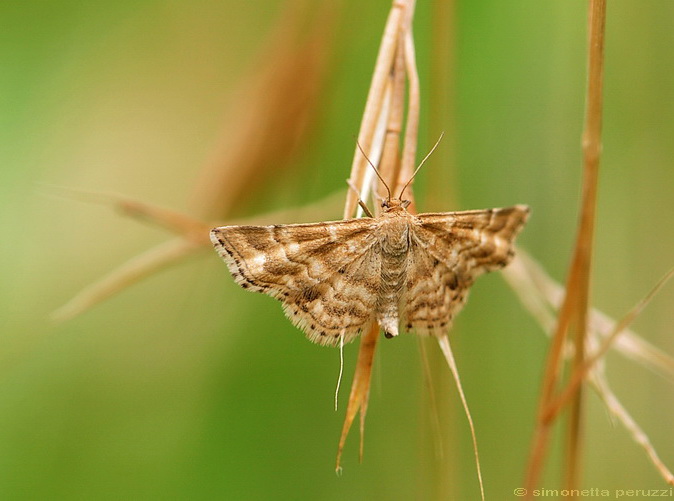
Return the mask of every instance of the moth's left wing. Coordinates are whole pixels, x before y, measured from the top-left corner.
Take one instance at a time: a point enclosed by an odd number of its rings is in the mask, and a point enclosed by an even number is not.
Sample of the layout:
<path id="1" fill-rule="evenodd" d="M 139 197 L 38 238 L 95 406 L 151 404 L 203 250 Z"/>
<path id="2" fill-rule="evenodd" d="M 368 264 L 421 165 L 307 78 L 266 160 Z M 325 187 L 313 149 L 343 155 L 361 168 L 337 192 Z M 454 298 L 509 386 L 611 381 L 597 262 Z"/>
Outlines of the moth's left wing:
<path id="1" fill-rule="evenodd" d="M 373 321 L 380 271 L 380 253 L 373 248 L 379 243 L 374 235 L 375 220 L 367 218 L 320 223 L 265 226 L 227 226 L 211 230 L 211 238 L 217 251 L 225 261 L 236 282 L 242 287 L 252 291 L 265 293 L 282 301 L 286 313 L 295 325 L 305 331 L 309 339 L 320 344 L 337 345 L 342 334 L 347 343 Z"/>
<path id="2" fill-rule="evenodd" d="M 460 310 L 475 279 L 483 273 L 504 267 L 514 256 L 514 240 L 528 218 L 529 208 L 523 204 L 507 208 L 445 213 L 430 213 L 418 215 L 412 232 L 413 238 L 408 269 L 408 282 L 406 287 L 404 319 L 406 329 L 426 334 L 441 335 L 447 332 L 456 313 Z"/>

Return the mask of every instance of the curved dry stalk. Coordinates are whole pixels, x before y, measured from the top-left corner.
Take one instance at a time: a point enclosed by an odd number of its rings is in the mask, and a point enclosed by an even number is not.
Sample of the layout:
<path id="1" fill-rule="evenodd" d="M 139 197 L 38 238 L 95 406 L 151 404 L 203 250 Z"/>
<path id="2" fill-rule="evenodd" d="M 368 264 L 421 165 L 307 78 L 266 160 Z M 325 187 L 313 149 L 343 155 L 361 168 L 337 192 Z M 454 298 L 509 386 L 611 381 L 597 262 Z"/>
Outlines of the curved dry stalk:
<path id="1" fill-rule="evenodd" d="M 589 372 L 588 380 L 605 404 L 610 413 L 626 428 L 634 441 L 644 448 L 649 459 L 665 481 L 671 484 L 673 476 L 669 469 L 664 465 L 644 431 L 636 423 L 609 388 L 604 377 L 602 359 L 596 356 L 602 345 L 602 353 L 610 347 L 620 354 L 669 379 L 674 381 L 674 358 L 655 347 L 625 327 L 633 317 L 674 272 L 674 270 L 667 273 L 645 299 L 640 302 L 619 324 L 608 316 L 595 309 L 591 309 L 589 321 L 590 344 L 588 358 L 595 361 Z M 535 261 L 522 249 L 518 249 L 515 259 L 503 272 L 503 276 L 524 305 L 538 322 L 545 333 L 549 333 L 555 326 L 555 314 L 563 298 L 563 288 L 546 273 L 540 264 Z M 567 345 L 567 355 L 573 354 L 573 346 Z"/>
<path id="2" fill-rule="evenodd" d="M 435 439 L 434 444 L 437 459 L 444 459 L 445 454 L 442 439 L 442 435 L 440 417 L 440 413 L 436 396 L 435 387 L 433 380 L 430 361 L 425 343 L 421 337 L 417 336 L 417 343 L 420 355 L 427 395 L 428 395 L 430 411 L 429 409 L 432 431 L 432 435 Z"/>
<path id="3" fill-rule="evenodd" d="M 330 40 L 332 22 L 324 22 L 333 18 L 340 2 L 325 2 L 317 14 L 320 22 L 312 23 L 313 29 L 307 34 L 300 1 L 293 8 L 285 9 L 260 56 L 262 63 L 255 66 L 256 72 L 241 84 L 240 90 L 227 114 L 227 122 L 221 135 L 221 142 L 196 185 L 194 200 L 195 212 L 201 216 L 201 220 L 177 212 L 124 198 L 81 192 L 79 198 L 109 203 L 126 215 L 161 226 L 183 237 L 180 241 L 172 240 L 140 255 L 85 289 L 52 315 L 60 320 L 71 318 L 136 282 L 187 257 L 200 248 L 212 247 L 208 239 L 209 230 L 216 225 L 204 221 L 225 217 L 229 211 L 249 195 L 250 191 L 260 184 L 266 172 L 287 167 L 301 142 L 306 139 L 326 67 L 325 47 Z"/>
<path id="4" fill-rule="evenodd" d="M 59 322 L 71 319 L 112 296 L 121 290 L 193 254 L 200 249 L 207 249 L 206 245 L 180 238 L 175 238 L 150 249 L 128 261 L 95 283 L 84 289 L 64 305 L 52 313 L 52 319 Z"/>
<path id="5" fill-rule="evenodd" d="M 619 323 L 596 309 L 590 310 L 589 327 L 589 342 L 587 360 L 592 363 L 584 369 L 589 376 L 588 380 L 603 401 L 612 415 L 619 420 L 631 435 L 634 441 L 643 447 L 654 466 L 667 482 L 671 481 L 672 475 L 657 454 L 647 436 L 632 418 L 609 388 L 603 373 L 603 356 L 608 348 L 612 348 L 618 353 L 637 362 L 667 378 L 674 379 L 674 358 L 650 344 L 635 333 L 626 327 L 653 296 L 674 274 L 674 270 L 670 270 L 658 283 L 654 289 L 641 301 Z M 563 298 L 563 287 L 545 273 L 544 269 L 523 250 L 518 248 L 515 259 L 501 274 L 516 293 L 522 303 L 537 321 L 545 333 L 551 332 L 555 325 L 556 319 L 555 314 Z M 573 355 L 573 345 L 567 344 L 564 351 L 567 357 Z"/>
<path id="6" fill-rule="evenodd" d="M 623 425 L 632 437 L 633 440 L 643 448 L 649 459 L 666 482 L 670 485 L 674 485 L 674 475 L 661 460 L 647 435 L 631 416 L 611 390 L 604 378 L 593 372 L 590 382 L 601 397 L 610 413 Z"/>
<path id="7" fill-rule="evenodd" d="M 471 434 L 473 450 L 475 458 L 477 472 L 481 495 L 481 499 L 484 501 L 485 496 L 479 456 L 475 429 L 471 414 L 463 391 L 457 366 L 450 345 L 448 336 L 446 335 L 437 339 L 441 348 L 455 381 L 457 388 L 468 422 Z"/>
<path id="8" fill-rule="evenodd" d="M 182 213 L 172 210 L 118 195 L 101 192 L 82 190 L 59 186 L 49 186 L 50 191 L 56 190 L 60 192 L 59 196 L 89 203 L 94 203 L 108 206 L 125 216 L 146 222 L 167 230 L 175 234 L 180 235 L 196 242 L 208 243 L 208 232 L 211 228 L 210 224 Z"/>
<path id="9" fill-rule="evenodd" d="M 558 397 L 551 403 L 545 416 L 546 420 L 551 420 L 555 418 L 570 399 L 594 367 L 604 356 L 613 345 L 615 341 L 639 315 L 658 292 L 674 274 L 674 268 L 666 274 L 660 280 L 653 289 L 626 314 L 614 327 L 611 333 L 605 337 L 601 345 L 589 355 L 587 357 L 582 367 L 575 371 L 565 389 L 561 391 Z"/>
<path id="10" fill-rule="evenodd" d="M 219 224 L 203 222 L 186 215 L 140 202 L 127 200 L 89 192 L 80 192 L 90 201 L 112 203 L 115 208 L 132 217 L 140 217 L 144 221 L 169 229 L 181 237 L 163 243 L 133 258 L 82 290 L 64 305 L 53 312 L 51 316 L 53 320 L 58 322 L 71 319 L 134 284 L 156 273 L 181 262 L 203 249 L 212 250 L 212 244 L 208 238 L 208 231 Z M 339 209 L 343 195 L 340 191 L 314 203 L 297 208 L 281 210 L 244 219 L 238 222 L 242 224 L 261 224 L 267 222 L 288 222 L 308 220 L 321 215 L 332 218 Z"/>
<path id="11" fill-rule="evenodd" d="M 503 270 L 501 275 L 517 295 L 524 306 L 537 321 L 546 334 L 551 333 L 556 321 L 556 313 L 563 299 L 564 293 L 563 287 L 546 273 L 542 266 L 522 249 L 518 248 L 515 257 L 508 267 Z M 613 349 L 619 354 L 636 362 L 670 380 L 674 380 L 674 358 L 649 343 L 632 330 L 626 329 L 612 344 Z M 606 338 L 615 329 L 616 321 L 594 307 L 590 313 L 589 322 L 590 332 L 600 338 Z"/>

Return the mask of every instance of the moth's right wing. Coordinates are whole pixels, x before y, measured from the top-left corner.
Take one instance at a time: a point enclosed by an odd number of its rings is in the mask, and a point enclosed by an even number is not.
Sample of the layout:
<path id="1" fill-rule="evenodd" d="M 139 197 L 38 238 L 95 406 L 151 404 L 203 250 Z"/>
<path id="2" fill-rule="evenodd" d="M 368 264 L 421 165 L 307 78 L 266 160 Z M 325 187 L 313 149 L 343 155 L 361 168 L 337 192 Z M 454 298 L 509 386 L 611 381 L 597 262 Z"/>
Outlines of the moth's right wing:
<path id="1" fill-rule="evenodd" d="M 485 272 L 501 268 L 508 264 L 514 254 L 514 239 L 524 226 L 529 214 L 529 208 L 523 204 L 511 207 L 446 213 L 428 213 L 417 216 L 421 224 L 417 229 L 416 234 L 426 245 L 428 252 L 436 258 L 453 267 L 457 266 L 472 279 Z"/>
<path id="2" fill-rule="evenodd" d="M 430 213 L 417 215 L 418 224 L 413 228 L 414 243 L 409 266 L 414 270 L 409 276 L 406 293 L 405 327 L 409 330 L 414 330 L 422 334 L 444 335 L 451 326 L 453 319 L 465 302 L 470 287 L 478 276 L 486 272 L 501 268 L 511 260 L 514 254 L 514 240 L 528 218 L 529 209 L 522 204 L 508 208 L 444 213 Z"/>
<path id="3" fill-rule="evenodd" d="M 380 253 L 375 250 L 378 242 L 374 233 L 376 220 L 368 218 L 320 223 L 266 226 L 226 226 L 211 230 L 211 239 L 217 251 L 227 264 L 236 282 L 243 288 L 267 294 L 282 301 L 285 312 L 295 325 L 302 329 L 310 340 L 325 345 L 338 345 L 343 334 L 345 342 L 351 341 L 374 320 L 374 310 L 380 277 Z"/>

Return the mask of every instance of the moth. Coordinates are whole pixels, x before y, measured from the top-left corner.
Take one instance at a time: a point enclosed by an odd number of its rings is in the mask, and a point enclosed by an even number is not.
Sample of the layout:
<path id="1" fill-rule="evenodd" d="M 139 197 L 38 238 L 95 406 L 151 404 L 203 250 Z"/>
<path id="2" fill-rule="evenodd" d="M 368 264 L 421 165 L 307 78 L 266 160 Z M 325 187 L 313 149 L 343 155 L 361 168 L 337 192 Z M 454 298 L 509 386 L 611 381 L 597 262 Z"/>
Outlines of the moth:
<path id="1" fill-rule="evenodd" d="M 217 252 L 225 261 L 236 283 L 246 290 L 264 293 L 281 301 L 285 312 L 295 326 L 303 330 L 312 342 L 333 346 L 351 341 L 376 321 L 388 339 L 403 331 L 413 331 L 421 335 L 443 336 L 450 329 L 453 319 L 465 302 L 470 287 L 480 274 L 507 266 L 514 254 L 514 240 L 528 218 L 529 208 L 524 205 L 501 208 L 455 212 L 412 214 L 407 211 L 410 201 L 402 199 L 404 188 L 397 199 L 389 195 L 382 203 L 382 210 L 379 216 L 317 223 L 262 226 L 226 226 L 213 229 L 210 236 Z"/>

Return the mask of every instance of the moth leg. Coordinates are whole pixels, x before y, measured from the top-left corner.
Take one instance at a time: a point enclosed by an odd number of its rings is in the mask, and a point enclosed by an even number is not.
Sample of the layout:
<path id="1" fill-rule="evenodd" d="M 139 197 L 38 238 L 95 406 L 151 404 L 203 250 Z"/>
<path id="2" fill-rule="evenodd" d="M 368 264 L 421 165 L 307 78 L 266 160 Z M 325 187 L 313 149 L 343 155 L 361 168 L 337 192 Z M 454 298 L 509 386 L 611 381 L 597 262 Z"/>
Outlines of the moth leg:
<path id="1" fill-rule="evenodd" d="M 367 206 L 362 200 L 360 197 L 360 194 L 358 190 L 353 184 L 350 179 L 347 179 L 347 183 L 350 189 L 354 191 L 358 197 L 358 202 L 359 206 L 363 209 L 364 213 L 370 218 L 374 218 L 373 214 L 371 212 Z"/>

